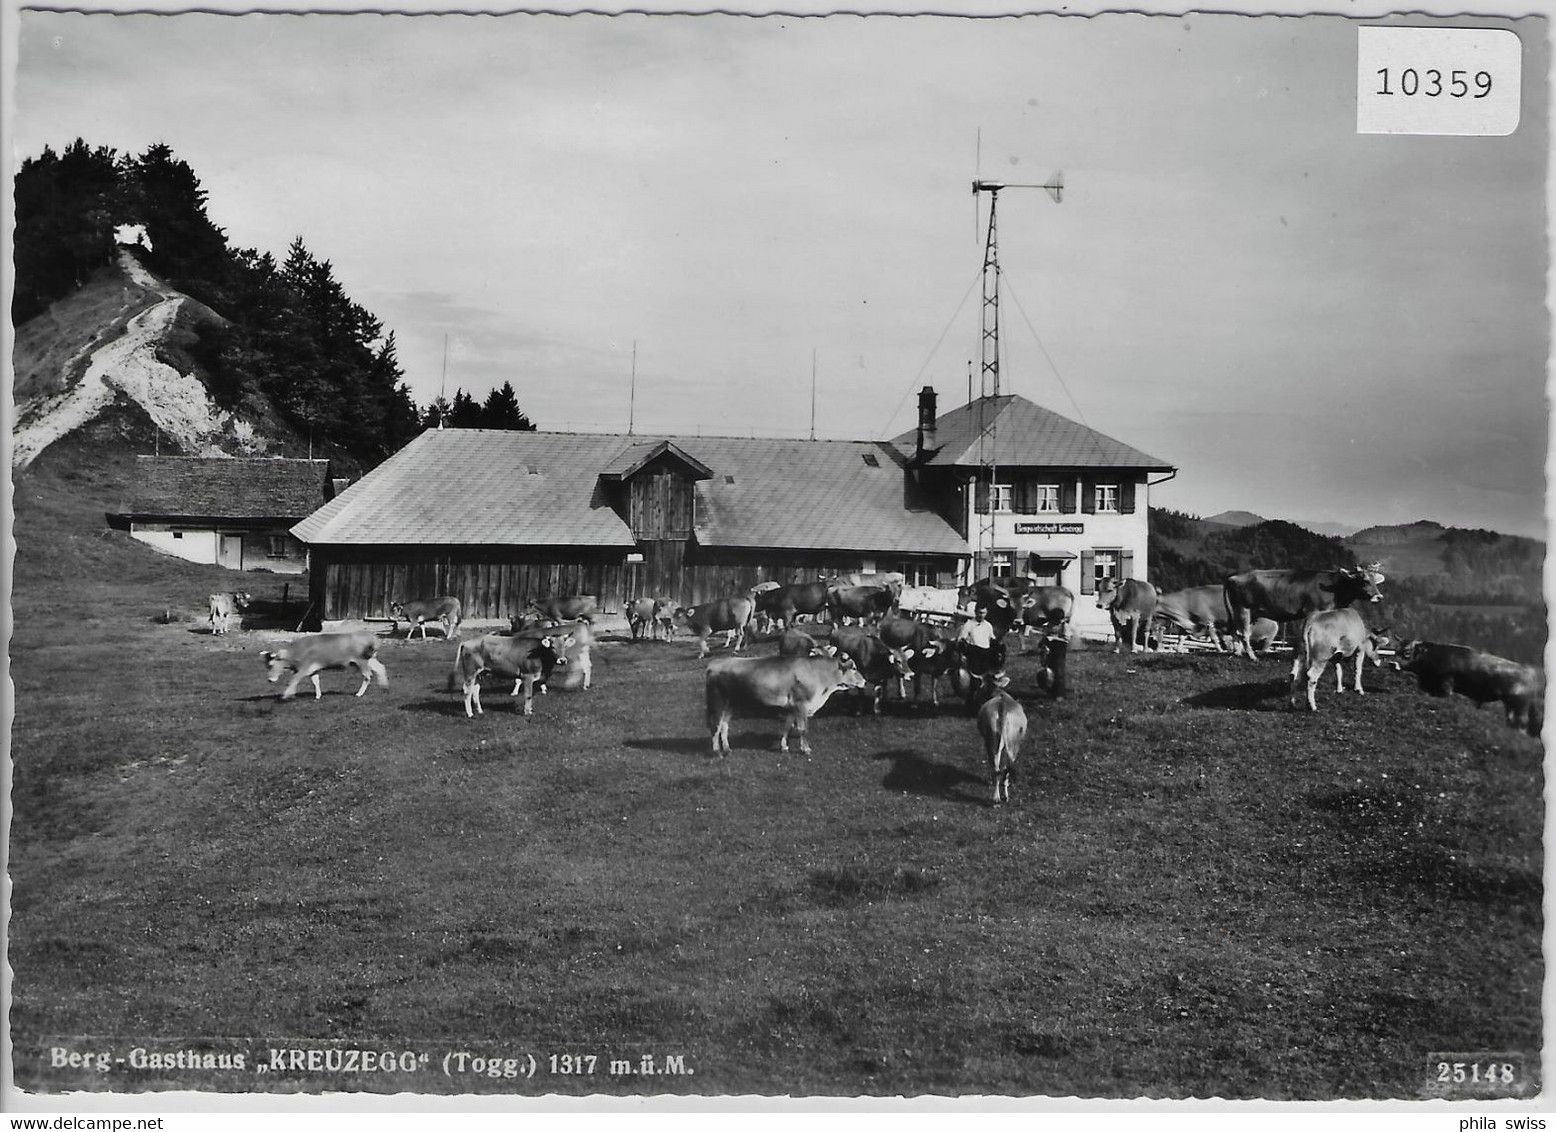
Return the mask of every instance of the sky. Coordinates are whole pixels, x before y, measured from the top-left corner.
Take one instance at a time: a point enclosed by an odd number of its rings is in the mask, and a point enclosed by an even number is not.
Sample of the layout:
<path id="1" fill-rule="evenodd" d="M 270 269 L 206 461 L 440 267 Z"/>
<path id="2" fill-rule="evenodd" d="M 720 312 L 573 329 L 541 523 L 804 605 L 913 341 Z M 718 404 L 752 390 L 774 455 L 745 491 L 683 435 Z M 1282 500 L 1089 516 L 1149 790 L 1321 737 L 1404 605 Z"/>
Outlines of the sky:
<path id="1" fill-rule="evenodd" d="M 1151 503 L 1201 515 L 1239 508 L 1270 517 L 1367 525 L 1425 520 L 1544 537 L 1549 319 L 1546 309 L 1547 23 L 1524 20 L 1521 123 L 1508 138 L 1363 135 L 1356 133 L 1357 22 L 1335 17 L 1143 16 L 964 18 L 663 16 L 124 15 L 21 12 L 10 141 L 16 161 L 77 138 L 131 153 L 164 141 L 202 178 L 212 217 L 234 244 L 282 255 L 297 235 L 391 331 L 413 395 L 425 405 L 445 383 L 478 396 L 510 380 L 526 413 L 548 429 L 802 436 L 822 437 L 886 438 L 913 428 L 917 389 L 932 383 L 943 411 L 963 402 L 979 347 L 979 287 L 988 200 L 975 214 L 974 177 L 1038 184 L 1063 171 L 1063 203 L 1040 190 L 1009 188 L 998 197 L 1004 387 L 1177 466 L 1177 477 L 1152 490 Z"/>

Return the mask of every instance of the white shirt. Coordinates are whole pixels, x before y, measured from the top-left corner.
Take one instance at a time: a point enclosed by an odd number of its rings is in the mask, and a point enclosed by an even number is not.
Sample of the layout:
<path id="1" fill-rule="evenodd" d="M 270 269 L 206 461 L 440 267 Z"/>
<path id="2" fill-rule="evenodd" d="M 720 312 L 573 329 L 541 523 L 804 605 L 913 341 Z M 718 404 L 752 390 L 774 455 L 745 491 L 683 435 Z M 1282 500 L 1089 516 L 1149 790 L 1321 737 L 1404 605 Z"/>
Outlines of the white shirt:
<path id="1" fill-rule="evenodd" d="M 994 642 L 994 627 L 986 620 L 981 621 L 976 620 L 965 623 L 960 632 L 957 639 L 987 650 Z"/>

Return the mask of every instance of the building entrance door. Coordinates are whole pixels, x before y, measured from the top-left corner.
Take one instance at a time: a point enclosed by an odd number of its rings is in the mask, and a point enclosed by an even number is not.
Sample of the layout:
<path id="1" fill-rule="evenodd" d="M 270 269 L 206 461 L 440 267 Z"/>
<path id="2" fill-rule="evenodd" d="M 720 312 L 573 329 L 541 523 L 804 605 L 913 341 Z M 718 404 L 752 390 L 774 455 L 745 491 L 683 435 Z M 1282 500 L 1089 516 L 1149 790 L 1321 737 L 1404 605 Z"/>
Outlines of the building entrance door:
<path id="1" fill-rule="evenodd" d="M 218 555 L 217 564 L 230 569 L 242 569 L 242 536 L 218 533 Z"/>

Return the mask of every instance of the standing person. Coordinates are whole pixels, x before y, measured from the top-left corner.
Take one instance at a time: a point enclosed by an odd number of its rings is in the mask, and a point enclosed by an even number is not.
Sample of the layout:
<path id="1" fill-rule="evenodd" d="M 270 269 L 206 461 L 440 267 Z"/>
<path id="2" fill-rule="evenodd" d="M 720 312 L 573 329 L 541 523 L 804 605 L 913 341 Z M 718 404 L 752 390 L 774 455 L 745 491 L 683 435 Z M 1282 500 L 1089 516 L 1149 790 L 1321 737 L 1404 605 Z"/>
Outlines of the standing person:
<path id="1" fill-rule="evenodd" d="M 997 682 L 1002 681 L 1005 658 L 1004 644 L 996 640 L 994 626 L 987 621 L 985 608 L 980 604 L 974 606 L 973 619 L 964 624 L 958 634 L 957 640 L 961 646 L 969 673 L 974 676 L 994 676 Z"/>

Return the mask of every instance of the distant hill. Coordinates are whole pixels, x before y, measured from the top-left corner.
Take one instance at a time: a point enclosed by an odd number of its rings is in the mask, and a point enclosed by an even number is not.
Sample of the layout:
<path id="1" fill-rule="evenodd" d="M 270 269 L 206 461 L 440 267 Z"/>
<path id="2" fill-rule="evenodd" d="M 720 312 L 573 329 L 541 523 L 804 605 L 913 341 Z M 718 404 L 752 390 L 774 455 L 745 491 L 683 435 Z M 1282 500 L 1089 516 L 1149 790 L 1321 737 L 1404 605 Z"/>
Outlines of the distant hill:
<path id="1" fill-rule="evenodd" d="M 1320 535 L 1281 520 L 1259 520 L 1252 523 L 1231 523 L 1201 518 L 1154 507 L 1150 512 L 1150 579 L 1160 590 L 1171 591 L 1187 587 L 1219 583 L 1229 574 L 1257 567 L 1290 566 L 1320 569 L 1356 564 L 1356 558 L 1341 540 Z M 1221 515 L 1246 515 L 1246 512 L 1226 512 Z"/>
<path id="2" fill-rule="evenodd" d="M 1266 521 L 1263 517 L 1248 511 L 1228 510 L 1205 518 L 1201 521 L 1224 526 L 1241 527 L 1255 525 Z"/>
<path id="3" fill-rule="evenodd" d="M 1476 598 L 1540 600 L 1545 544 L 1539 540 L 1486 530 L 1446 527 L 1433 521 L 1423 520 L 1407 524 L 1366 528 L 1344 540 L 1359 560 L 1379 563 L 1385 575 L 1398 579 L 1408 578 L 1453 598 Z"/>
<path id="4" fill-rule="evenodd" d="M 1293 520 L 1295 524 L 1315 533 L 1328 537 L 1348 538 L 1359 529 L 1355 525 L 1327 521 L 1316 522 Z"/>

